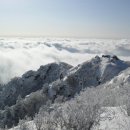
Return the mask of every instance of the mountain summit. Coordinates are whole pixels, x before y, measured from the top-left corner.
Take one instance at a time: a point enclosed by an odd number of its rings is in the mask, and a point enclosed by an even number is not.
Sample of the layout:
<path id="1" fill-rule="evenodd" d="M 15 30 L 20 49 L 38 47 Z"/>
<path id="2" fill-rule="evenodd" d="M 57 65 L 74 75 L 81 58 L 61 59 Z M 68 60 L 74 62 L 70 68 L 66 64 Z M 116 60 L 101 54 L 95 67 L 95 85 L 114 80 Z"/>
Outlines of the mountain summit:
<path id="1" fill-rule="evenodd" d="M 8 125 L 6 126 L 10 127 L 13 125 L 15 125 L 19 122 L 19 118 L 22 119 L 26 116 L 31 116 L 33 119 L 33 117 L 39 110 L 42 105 L 44 105 L 48 104 L 48 102 L 52 104 L 58 101 L 63 102 L 70 99 L 74 97 L 76 93 L 80 93 L 80 91 L 88 87 L 95 87 L 103 84 L 112 79 L 124 70 L 126 70 L 130 65 L 126 62 L 121 60 L 116 56 L 104 55 L 101 57 L 97 56 L 90 60 L 78 65 L 75 67 L 72 66 L 62 62 L 56 63 L 51 63 L 44 66 L 42 66 L 36 71 L 32 71 L 32 70 L 27 72 L 20 77 L 12 79 L 9 83 L 6 84 L 1 87 L 0 96 L 0 117 L 1 121 L 0 122 L 0 126 L 1 124 Z M 9 112 L 14 113 L 12 118 L 11 114 L 7 119 L 10 121 L 5 120 L 5 117 L 8 116 L 8 112 Z"/>

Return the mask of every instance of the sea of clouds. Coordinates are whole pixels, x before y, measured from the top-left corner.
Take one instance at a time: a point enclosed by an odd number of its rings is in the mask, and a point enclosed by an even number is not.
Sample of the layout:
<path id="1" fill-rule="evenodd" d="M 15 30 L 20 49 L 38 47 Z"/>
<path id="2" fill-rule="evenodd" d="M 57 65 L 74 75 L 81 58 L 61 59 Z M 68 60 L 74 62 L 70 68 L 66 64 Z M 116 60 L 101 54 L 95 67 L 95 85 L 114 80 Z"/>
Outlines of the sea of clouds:
<path id="1" fill-rule="evenodd" d="M 113 40 L 103 39 L 83 39 L 63 38 L 0 38 L 0 83 L 5 83 L 9 81 L 12 78 L 16 76 L 20 76 L 25 72 L 29 70 L 34 70 L 39 69 L 40 65 L 44 65 L 48 63 L 55 62 L 59 62 L 61 61 L 66 62 L 72 65 L 76 65 L 81 63 L 84 61 L 88 60 L 97 55 L 108 54 L 116 55 L 123 59 L 124 60 L 129 60 L 130 62 L 130 40 L 128 39 Z"/>

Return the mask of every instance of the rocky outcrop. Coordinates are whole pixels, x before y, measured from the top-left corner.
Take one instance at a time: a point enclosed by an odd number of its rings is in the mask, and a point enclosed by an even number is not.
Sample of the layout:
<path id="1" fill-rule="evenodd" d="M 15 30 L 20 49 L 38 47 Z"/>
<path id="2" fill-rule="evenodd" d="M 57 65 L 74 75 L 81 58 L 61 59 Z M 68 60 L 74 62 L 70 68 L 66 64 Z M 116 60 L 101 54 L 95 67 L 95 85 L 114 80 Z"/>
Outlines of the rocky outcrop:
<path id="1" fill-rule="evenodd" d="M 60 78 L 61 73 L 66 73 L 72 66 L 62 62 L 60 63 L 51 63 L 44 66 L 42 66 L 36 71 L 29 71 L 24 74 L 23 74 L 21 78 L 16 78 L 12 79 L 9 83 L 1 87 L 4 88 L 1 90 L 0 97 L 0 108 L 2 109 L 6 106 L 10 106 L 15 104 L 18 97 L 19 96 L 21 96 L 23 98 L 31 93 L 41 89 L 42 88 L 44 84 L 48 83 L 49 84 L 56 80 Z"/>

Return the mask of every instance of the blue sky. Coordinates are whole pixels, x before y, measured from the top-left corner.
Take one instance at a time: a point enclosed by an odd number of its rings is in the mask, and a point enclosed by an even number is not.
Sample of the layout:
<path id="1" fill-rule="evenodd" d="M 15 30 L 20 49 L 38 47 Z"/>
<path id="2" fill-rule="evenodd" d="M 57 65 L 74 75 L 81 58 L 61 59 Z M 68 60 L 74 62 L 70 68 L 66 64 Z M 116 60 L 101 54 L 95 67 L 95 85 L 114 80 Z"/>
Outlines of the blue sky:
<path id="1" fill-rule="evenodd" d="M 15 36 L 58 36 L 77 37 L 81 37 L 104 38 L 130 38 L 130 0 L 0 0 L 0 35 Z"/>

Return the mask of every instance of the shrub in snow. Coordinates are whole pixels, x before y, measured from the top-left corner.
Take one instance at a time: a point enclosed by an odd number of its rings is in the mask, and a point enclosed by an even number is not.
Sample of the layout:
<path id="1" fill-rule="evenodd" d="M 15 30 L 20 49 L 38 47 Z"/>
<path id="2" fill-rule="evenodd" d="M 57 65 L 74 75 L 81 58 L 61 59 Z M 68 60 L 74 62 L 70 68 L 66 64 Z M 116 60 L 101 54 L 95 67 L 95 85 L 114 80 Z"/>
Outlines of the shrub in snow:
<path id="1" fill-rule="evenodd" d="M 101 106 L 100 105 L 100 101 L 96 97 L 98 96 L 97 93 L 90 89 L 87 90 L 85 94 L 83 93 L 81 93 L 81 95 L 76 97 L 73 99 L 64 103 L 64 104 L 58 106 L 54 105 L 52 109 L 51 107 L 48 111 L 44 109 L 44 110 L 41 109 L 39 113 L 40 114 L 37 114 L 34 120 L 37 128 L 40 130 L 47 130 L 51 129 L 55 130 L 59 129 L 60 130 L 90 130 L 94 124 L 98 123 L 99 119 L 99 116 L 101 111 L 99 111 Z"/>

